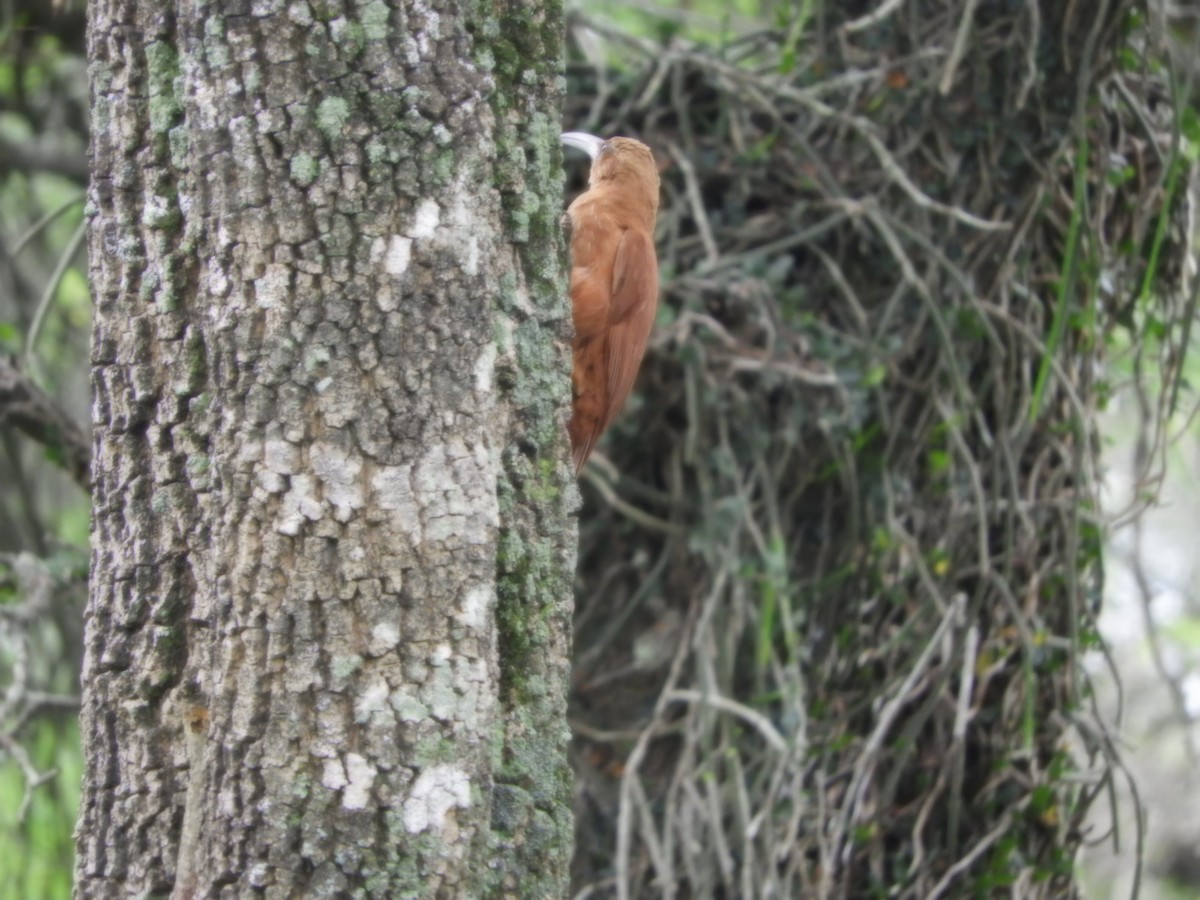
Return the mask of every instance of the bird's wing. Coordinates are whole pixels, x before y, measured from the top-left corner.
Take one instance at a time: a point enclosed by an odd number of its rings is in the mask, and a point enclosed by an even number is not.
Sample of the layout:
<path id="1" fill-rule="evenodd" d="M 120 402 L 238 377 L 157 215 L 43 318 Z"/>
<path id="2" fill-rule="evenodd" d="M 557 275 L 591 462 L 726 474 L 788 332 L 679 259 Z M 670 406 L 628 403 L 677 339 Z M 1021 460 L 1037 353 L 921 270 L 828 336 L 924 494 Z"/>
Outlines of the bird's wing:
<path id="1" fill-rule="evenodd" d="M 633 385 L 643 357 L 656 313 L 658 294 L 658 276 L 655 249 L 650 235 L 640 229 L 626 229 L 618 244 L 613 272 L 612 293 L 607 341 L 608 385 L 607 406 L 599 432 L 607 428 L 619 413 Z"/>
<path id="2" fill-rule="evenodd" d="M 576 473 L 581 470 L 603 430 L 607 406 L 607 376 L 605 360 L 606 336 L 608 317 L 609 285 L 601 281 L 592 270 L 576 266 L 572 273 L 571 286 L 575 331 L 573 373 L 573 406 L 569 429 Z"/>

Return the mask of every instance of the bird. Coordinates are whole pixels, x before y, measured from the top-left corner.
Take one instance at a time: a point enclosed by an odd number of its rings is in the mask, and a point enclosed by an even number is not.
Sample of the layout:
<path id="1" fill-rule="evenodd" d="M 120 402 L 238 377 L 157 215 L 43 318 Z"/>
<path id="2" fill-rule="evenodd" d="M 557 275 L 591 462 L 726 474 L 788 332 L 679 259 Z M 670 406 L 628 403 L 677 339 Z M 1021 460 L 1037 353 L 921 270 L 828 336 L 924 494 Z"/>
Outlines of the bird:
<path id="1" fill-rule="evenodd" d="M 659 175 L 652 151 L 644 143 L 629 137 L 602 138 L 581 131 L 560 134 L 563 145 L 586 152 L 592 160 L 587 189 L 568 206 L 565 225 L 570 237 L 570 293 L 574 326 L 572 383 L 573 405 L 568 427 L 576 475 L 581 471 L 598 440 L 620 412 L 635 381 L 656 315 L 659 287 L 654 235 L 659 198 Z"/>

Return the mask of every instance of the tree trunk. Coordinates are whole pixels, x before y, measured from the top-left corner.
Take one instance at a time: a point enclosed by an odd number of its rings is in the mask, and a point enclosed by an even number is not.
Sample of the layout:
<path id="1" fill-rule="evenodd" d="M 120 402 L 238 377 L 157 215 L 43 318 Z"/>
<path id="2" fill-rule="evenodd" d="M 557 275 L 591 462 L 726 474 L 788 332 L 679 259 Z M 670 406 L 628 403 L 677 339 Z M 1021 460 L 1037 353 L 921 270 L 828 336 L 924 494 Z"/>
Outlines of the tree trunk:
<path id="1" fill-rule="evenodd" d="M 517 896 L 563 895 L 572 835 L 564 714 L 575 537 L 564 427 L 570 385 L 558 215 L 561 10 L 512 2 L 471 8 L 436 2 L 229 0 L 223 3 L 92 0 L 90 44 L 94 139 L 90 242 L 95 310 L 93 350 L 95 507 L 82 714 L 86 770 L 77 835 L 78 896 Z"/>

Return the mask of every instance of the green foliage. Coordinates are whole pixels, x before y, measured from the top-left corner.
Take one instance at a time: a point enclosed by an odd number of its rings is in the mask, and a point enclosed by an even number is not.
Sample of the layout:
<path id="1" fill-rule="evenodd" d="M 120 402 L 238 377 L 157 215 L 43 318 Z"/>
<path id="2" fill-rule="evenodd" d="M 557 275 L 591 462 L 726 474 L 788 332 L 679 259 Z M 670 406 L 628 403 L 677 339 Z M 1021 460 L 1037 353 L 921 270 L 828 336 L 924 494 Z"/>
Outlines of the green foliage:
<path id="1" fill-rule="evenodd" d="M 40 30 L 45 21 L 65 25 L 80 6 L 60 3 L 54 17 L 39 10 L 44 4 L 12 4 L 0 13 L 0 134 L 15 150 L 0 167 L 0 338 L 0 353 L 37 387 L 50 395 L 71 421 L 86 422 L 88 329 L 91 310 L 82 245 L 84 212 L 82 174 L 86 157 L 85 111 L 87 96 L 83 62 L 59 35 Z M 0 577 L 0 604 L 23 604 L 28 600 L 10 563 L 18 553 L 29 553 L 56 583 L 48 610 L 38 610 L 35 619 L 0 629 L 0 698 L 18 676 L 13 649 L 28 657 L 21 674 L 28 689 L 68 694 L 76 689 L 78 665 L 72 633 L 82 614 L 75 602 L 87 563 L 88 497 L 62 473 L 63 449 L 49 440 L 42 445 L 5 422 L 0 427 Z M 58 772 L 26 796 L 26 772 L 12 753 L 0 746 L 0 900 L 71 896 L 73 832 L 81 769 L 79 734 L 73 714 L 52 713 L 49 707 L 25 708 L 20 691 L 9 695 L 8 714 L 0 729 L 28 754 L 30 765 L 39 773 Z"/>
<path id="2" fill-rule="evenodd" d="M 32 793 L 24 823 L 18 820 L 26 786 L 24 775 L 16 763 L 6 757 L 0 763 L 0 873 L 0 900 L 52 900 L 71 897 L 73 857 L 73 830 L 78 802 L 82 764 L 78 726 L 42 720 L 31 727 L 22 742 L 38 772 L 57 768 L 59 776 Z"/>

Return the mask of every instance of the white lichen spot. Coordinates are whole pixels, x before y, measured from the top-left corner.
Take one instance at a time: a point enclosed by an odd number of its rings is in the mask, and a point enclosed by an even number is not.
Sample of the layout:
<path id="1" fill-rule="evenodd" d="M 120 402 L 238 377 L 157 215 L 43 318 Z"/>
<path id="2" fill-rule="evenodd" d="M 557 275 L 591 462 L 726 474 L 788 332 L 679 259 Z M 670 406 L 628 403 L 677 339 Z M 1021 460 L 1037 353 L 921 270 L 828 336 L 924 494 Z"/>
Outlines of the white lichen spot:
<path id="1" fill-rule="evenodd" d="M 493 374 L 497 355 L 497 348 L 495 343 L 488 343 L 476 361 L 474 368 L 475 386 L 480 393 L 487 393 L 491 391 Z"/>
<path id="2" fill-rule="evenodd" d="M 409 232 L 409 236 L 414 239 L 421 239 L 433 237 L 439 224 L 441 210 L 437 203 L 430 199 L 424 199 L 419 205 L 416 212 L 414 224 Z"/>
<path id="3" fill-rule="evenodd" d="M 429 710 L 422 701 L 402 690 L 398 690 L 391 697 L 391 705 L 401 721 L 408 722 L 418 722 L 427 719 L 429 715 Z"/>
<path id="4" fill-rule="evenodd" d="M 234 452 L 236 461 L 239 465 L 252 464 L 256 463 L 263 458 L 264 446 L 264 442 L 254 438 L 247 438 L 238 445 Z"/>
<path id="5" fill-rule="evenodd" d="M 143 211 L 143 223 L 150 228 L 166 228 L 174 217 L 174 210 L 168 199 L 162 196 L 152 194 L 147 196 Z"/>
<path id="6" fill-rule="evenodd" d="M 220 93 L 211 79 L 206 85 L 202 80 L 198 79 L 194 82 L 195 88 L 191 98 L 196 105 L 196 112 L 197 120 L 205 130 L 216 128 L 219 120 L 218 110 L 227 108 L 227 98 Z M 210 56 L 208 63 L 214 64 Z"/>
<path id="7" fill-rule="evenodd" d="M 360 754 L 350 753 L 345 756 L 345 763 L 336 758 L 327 759 L 324 764 L 321 783 L 330 790 L 342 792 L 342 807 L 351 810 L 360 810 L 365 808 L 370 798 L 370 792 L 377 775 L 376 769 Z"/>
<path id="8" fill-rule="evenodd" d="M 485 445 L 468 448 L 463 441 L 455 439 L 445 444 L 430 445 L 416 466 L 382 467 L 371 478 L 379 507 L 394 512 L 393 524 L 397 529 L 419 541 L 441 541 L 454 539 L 469 543 L 485 543 L 498 523 L 497 462 Z"/>
<path id="9" fill-rule="evenodd" d="M 411 834 L 416 834 L 432 828 L 440 831 L 445 827 L 447 815 L 452 808 L 468 808 L 470 804 L 470 783 L 467 773 L 460 769 L 447 765 L 436 765 L 422 772 L 413 784 L 408 800 L 404 804 L 403 817 L 406 830 Z"/>
<path id="10" fill-rule="evenodd" d="M 465 625 L 474 629 L 483 629 L 487 624 L 493 595 L 489 586 L 483 585 L 477 585 L 467 590 L 463 598 L 460 619 Z"/>
<path id="11" fill-rule="evenodd" d="M 372 244 L 371 257 L 374 262 L 382 259 L 385 272 L 394 276 L 404 275 L 411 263 L 414 240 L 426 239 L 433 237 L 438 227 L 440 218 L 440 208 L 436 202 L 426 199 L 419 204 L 414 221 L 407 235 L 391 235 L 385 245 L 382 238 L 377 238 Z"/>
<path id="12" fill-rule="evenodd" d="M 207 269 L 201 278 L 201 288 L 212 298 L 220 299 L 227 297 L 231 289 L 231 283 L 225 272 L 214 264 Z"/>
<path id="13" fill-rule="evenodd" d="M 395 624 L 388 622 L 382 622 L 375 625 L 371 633 L 370 653 L 377 656 L 394 649 L 399 645 L 400 639 L 399 629 Z"/>
<path id="14" fill-rule="evenodd" d="M 299 461 L 299 448 L 287 441 L 277 438 L 266 439 L 263 445 L 263 461 L 266 468 L 271 472 L 283 475 L 290 475 L 297 469 Z"/>
<path id="15" fill-rule="evenodd" d="M 363 28 L 364 35 L 368 41 L 384 40 L 388 34 L 388 17 L 389 13 L 387 5 L 381 0 L 373 0 L 362 9 L 360 16 L 360 21 Z"/>
<path id="16" fill-rule="evenodd" d="M 419 542 L 422 537 L 422 528 L 418 503 L 412 487 L 412 466 L 381 466 L 372 477 L 371 482 L 379 508 L 391 512 L 393 525 L 399 530 Z"/>
<path id="17" fill-rule="evenodd" d="M 430 665 L 436 667 L 445 666 L 453 656 L 453 651 L 449 644 L 439 644 L 429 656 L 428 661 Z"/>
<path id="18" fill-rule="evenodd" d="M 309 475 L 297 475 L 292 478 L 290 489 L 283 499 L 280 512 L 281 518 L 275 529 L 281 533 L 293 536 L 298 534 L 306 519 L 314 521 L 322 517 L 323 505 L 315 496 L 315 480 Z"/>
<path id="19" fill-rule="evenodd" d="M 349 752 L 346 756 L 346 772 L 349 779 L 349 783 L 343 793 L 342 804 L 343 808 L 350 810 L 360 810 L 366 808 L 370 797 L 370 792 L 377 775 L 377 770 L 361 755 Z"/>
<path id="20" fill-rule="evenodd" d="M 430 446 L 414 471 L 414 491 L 423 513 L 427 540 L 440 540 L 461 537 L 472 543 L 477 542 L 468 535 L 470 521 L 473 511 L 470 499 L 473 489 L 474 474 L 466 472 L 461 464 L 467 457 L 466 448 L 459 441 L 452 445 L 440 444 Z"/>
<path id="21" fill-rule="evenodd" d="M 429 59 L 432 47 L 431 36 L 435 39 L 439 38 L 440 22 L 440 15 L 424 3 L 416 3 L 414 11 L 424 15 L 425 21 L 423 27 L 419 26 L 414 29 L 417 52 L 422 60 Z"/>
<path id="22" fill-rule="evenodd" d="M 496 319 L 497 328 L 496 343 L 501 354 L 508 359 L 515 359 L 514 350 L 516 325 L 513 319 L 507 315 L 501 314 Z"/>
<path id="23" fill-rule="evenodd" d="M 266 887 L 270 882 L 272 871 L 271 867 L 267 863 L 263 862 L 252 865 L 247 871 L 247 882 L 253 887 L 261 889 Z"/>
<path id="24" fill-rule="evenodd" d="M 462 687 L 455 672 L 448 666 L 443 668 L 434 668 L 420 691 L 421 700 L 427 705 L 430 715 L 437 719 L 447 722 L 461 721 L 465 725 L 471 725 L 460 709 L 460 691 Z"/>
<path id="25" fill-rule="evenodd" d="M 381 677 L 371 682 L 361 694 L 355 699 L 355 720 L 360 723 L 367 722 L 377 713 L 390 710 L 390 688 L 385 679 Z"/>
<path id="26" fill-rule="evenodd" d="M 363 490 L 359 478 L 363 465 L 361 458 L 351 457 L 348 452 L 337 446 L 326 442 L 315 442 L 311 448 L 310 457 L 313 470 L 325 487 L 325 497 L 334 507 L 336 519 L 341 522 L 348 522 L 354 510 L 363 506 Z"/>
<path id="27" fill-rule="evenodd" d="M 407 270 L 411 260 L 413 239 L 400 235 L 393 235 L 388 242 L 386 254 L 384 258 L 384 268 L 387 273 L 396 276 L 404 274 Z"/>
<path id="28" fill-rule="evenodd" d="M 340 791 L 349 783 L 342 762 L 337 758 L 325 760 L 321 782 L 325 787 L 335 791 Z"/>
<path id="29" fill-rule="evenodd" d="M 290 284 L 290 272 L 288 267 L 280 264 L 267 265 L 265 275 L 253 282 L 255 291 L 255 301 L 261 308 L 276 308 L 284 306 L 287 301 Z"/>
<path id="30" fill-rule="evenodd" d="M 479 212 L 480 198 L 463 177 L 453 185 L 446 219 L 443 207 L 432 199 L 427 198 L 420 201 L 414 213 L 412 223 L 404 233 L 374 240 L 370 252 L 371 261 L 377 264 L 382 261 L 385 272 L 395 276 L 403 275 L 411 265 L 414 241 L 430 241 L 436 246 L 447 248 L 459 257 L 461 270 L 470 277 L 478 274 L 480 254 L 480 234 L 487 232 L 486 213 Z"/>
<path id="31" fill-rule="evenodd" d="M 481 221 L 479 198 L 474 196 L 464 177 L 455 182 L 449 220 L 446 227 L 447 243 L 463 253 L 462 262 L 463 271 L 470 277 L 478 274 L 480 252 L 479 243 L 479 234 L 485 229 Z"/>
<path id="32" fill-rule="evenodd" d="M 288 7 L 288 15 L 291 20 L 297 24 L 302 25 L 310 25 L 313 19 L 311 11 L 307 3 L 295 3 Z"/>
<path id="33" fill-rule="evenodd" d="M 470 276 L 474 276 L 478 274 L 480 253 L 478 235 L 472 234 L 467 240 L 467 255 L 463 262 L 463 269 L 466 274 Z"/>
<path id="34" fill-rule="evenodd" d="M 266 470 L 259 470 L 257 476 L 260 488 L 269 494 L 275 494 L 282 493 L 287 487 L 287 479 L 283 476 L 277 473 Z"/>

